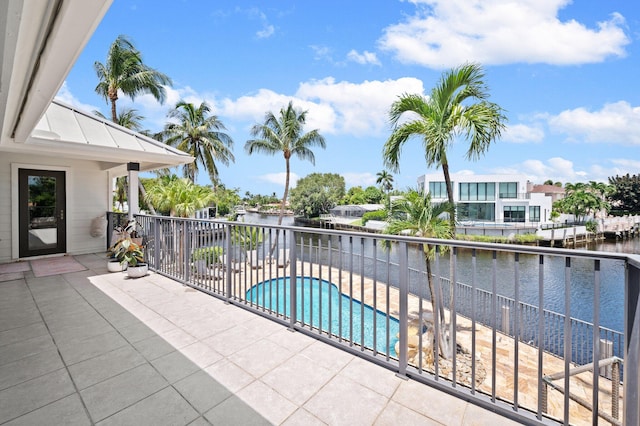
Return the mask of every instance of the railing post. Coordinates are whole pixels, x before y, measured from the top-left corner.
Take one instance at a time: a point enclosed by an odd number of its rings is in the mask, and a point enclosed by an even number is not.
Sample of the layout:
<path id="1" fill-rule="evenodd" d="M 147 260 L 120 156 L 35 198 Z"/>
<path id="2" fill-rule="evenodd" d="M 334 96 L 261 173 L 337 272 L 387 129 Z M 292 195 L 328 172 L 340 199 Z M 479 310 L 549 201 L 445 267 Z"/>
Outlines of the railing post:
<path id="1" fill-rule="evenodd" d="M 399 303 L 399 350 L 400 348 L 398 371 L 397 375 L 402 378 L 406 378 L 406 373 L 408 362 L 408 294 L 409 290 L 408 279 L 408 247 L 406 242 L 399 242 Z M 437 314 L 438 313 L 434 313 L 434 319 Z"/>
<path id="2" fill-rule="evenodd" d="M 110 211 L 106 213 L 107 219 L 107 225 L 106 236 L 107 249 L 108 251 L 112 244 L 112 241 L 111 241 L 114 228 L 113 215 Z"/>
<path id="3" fill-rule="evenodd" d="M 640 307 L 640 260 L 629 259 L 627 266 L 627 270 L 625 282 L 624 332 L 625 338 L 625 350 L 624 363 L 625 367 L 623 387 L 624 401 L 623 408 L 624 412 L 623 417 L 623 424 L 632 425 L 640 424 Z"/>
<path id="4" fill-rule="evenodd" d="M 225 303 L 229 304 L 232 294 L 232 250 L 231 225 L 223 225 L 225 230 L 225 251 L 226 255 L 225 260 L 225 294 L 226 298 Z"/>
<path id="5" fill-rule="evenodd" d="M 510 335 L 510 307 L 507 305 L 503 305 L 502 308 L 502 324 L 501 328 L 503 332 L 507 335 Z"/>
<path id="6" fill-rule="evenodd" d="M 160 219 L 154 216 L 152 219 L 154 224 L 153 227 L 154 241 L 153 245 L 154 253 L 154 263 L 153 267 L 157 272 L 160 268 L 160 264 L 161 252 L 162 243 L 160 239 L 161 235 L 160 231 L 161 223 Z"/>
<path id="7" fill-rule="evenodd" d="M 612 389 L 611 393 L 612 397 L 612 412 L 611 414 L 614 419 L 619 419 L 619 399 L 620 377 L 620 363 L 616 360 L 612 365 Z"/>
<path id="8" fill-rule="evenodd" d="M 296 233 L 294 230 L 290 230 L 289 235 L 290 273 L 289 281 L 290 301 L 290 321 L 289 330 L 294 331 L 294 326 L 297 320 L 297 257 Z"/>
<path id="9" fill-rule="evenodd" d="M 609 340 L 603 339 L 599 339 L 599 359 L 607 359 L 613 357 L 613 342 Z M 606 366 L 599 369 L 599 374 L 604 377 L 611 379 L 612 375 L 612 368 L 610 364 Z"/>
<path id="10" fill-rule="evenodd" d="M 188 283 L 190 280 L 191 271 L 190 264 L 191 242 L 190 240 L 191 228 L 191 221 L 184 220 L 182 223 L 183 233 L 183 244 L 184 250 L 183 257 L 184 255 L 183 262 L 184 270 L 183 277 L 184 283 Z"/>

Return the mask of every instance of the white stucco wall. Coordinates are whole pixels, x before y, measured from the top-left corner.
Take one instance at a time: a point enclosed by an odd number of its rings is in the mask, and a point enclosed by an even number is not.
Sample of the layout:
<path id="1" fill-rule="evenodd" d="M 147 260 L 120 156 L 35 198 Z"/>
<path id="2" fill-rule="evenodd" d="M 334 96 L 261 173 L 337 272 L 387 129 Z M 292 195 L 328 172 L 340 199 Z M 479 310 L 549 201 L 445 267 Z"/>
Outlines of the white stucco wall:
<path id="1" fill-rule="evenodd" d="M 100 169 L 99 163 L 94 161 L 74 160 L 69 160 L 62 158 L 17 154 L 2 152 L 0 156 L 0 262 L 16 259 L 17 255 L 17 206 L 14 201 L 17 197 L 17 182 L 15 170 L 17 167 L 24 168 L 66 170 L 67 204 L 67 254 L 79 254 L 106 251 L 106 237 L 91 238 L 90 231 L 91 221 L 98 216 L 104 216 L 110 204 L 109 181 L 108 173 Z"/>

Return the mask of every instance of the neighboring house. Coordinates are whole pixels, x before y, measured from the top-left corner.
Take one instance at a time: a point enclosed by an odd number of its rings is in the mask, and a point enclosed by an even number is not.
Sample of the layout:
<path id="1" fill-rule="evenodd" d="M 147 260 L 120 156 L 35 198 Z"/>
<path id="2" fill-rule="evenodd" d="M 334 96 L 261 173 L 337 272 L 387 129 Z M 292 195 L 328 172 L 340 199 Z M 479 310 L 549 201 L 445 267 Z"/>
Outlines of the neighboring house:
<path id="1" fill-rule="evenodd" d="M 541 193 L 552 198 L 552 203 L 565 197 L 565 191 L 564 187 L 553 185 L 546 185 L 542 184 L 538 185 L 531 184 L 529 192 L 534 193 Z"/>
<path id="2" fill-rule="evenodd" d="M 0 261 L 54 254 L 76 254 L 100 251 L 106 248 L 105 233 L 92 237 L 92 222 L 97 218 L 104 217 L 112 202 L 112 179 L 129 174 L 134 190 L 128 195 L 133 209 L 137 207 L 137 172 L 190 163 L 193 158 L 156 141 L 59 102 L 53 101 L 67 74 L 111 4 L 111 0 L 66 0 L 62 1 L 2 0 L 0 6 Z"/>
<path id="3" fill-rule="evenodd" d="M 362 217 L 365 213 L 379 210 L 384 209 L 384 205 L 380 204 L 364 204 L 360 205 L 340 205 L 336 206 L 330 210 L 330 214 L 335 217 Z"/>
<path id="4" fill-rule="evenodd" d="M 550 222 L 552 206 L 552 197 L 541 193 L 528 192 L 530 184 L 525 175 L 492 175 L 452 174 L 453 193 L 456 206 L 457 219 L 460 223 L 471 222 L 496 223 L 520 223 L 532 225 Z M 430 193 L 434 202 L 444 202 L 448 199 L 445 181 L 442 174 L 427 174 L 418 178 L 418 187 Z"/>

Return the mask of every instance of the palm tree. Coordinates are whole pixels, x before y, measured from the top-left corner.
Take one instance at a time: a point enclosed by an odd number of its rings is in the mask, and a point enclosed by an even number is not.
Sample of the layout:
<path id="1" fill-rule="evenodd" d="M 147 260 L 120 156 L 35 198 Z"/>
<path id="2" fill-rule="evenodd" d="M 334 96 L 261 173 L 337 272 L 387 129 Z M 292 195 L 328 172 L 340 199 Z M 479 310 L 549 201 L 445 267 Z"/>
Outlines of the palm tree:
<path id="1" fill-rule="evenodd" d="M 132 108 L 122 108 L 116 118 L 114 122 L 123 127 L 136 131 L 141 131 L 142 127 L 142 121 L 144 120 L 144 116 L 138 114 L 137 110 Z M 128 192 L 128 184 L 126 176 L 116 177 L 116 196 L 121 208 Z M 145 198 L 146 194 L 145 188 L 141 181 L 139 181 L 138 187 L 143 199 Z M 108 119 L 99 111 L 94 109 L 93 113 L 103 119 Z M 156 214 L 153 204 L 147 203 L 148 206 L 152 214 Z"/>
<path id="2" fill-rule="evenodd" d="M 387 204 L 387 208 L 390 208 L 390 202 L 389 193 L 393 188 L 393 184 L 394 180 L 393 175 L 389 173 L 385 170 L 377 173 L 377 178 L 376 183 L 381 186 L 382 191 L 386 192 Z"/>
<path id="3" fill-rule="evenodd" d="M 118 114 L 117 113 L 116 119 L 112 121 L 119 125 L 128 129 L 133 130 L 139 132 L 142 130 L 142 122 L 145 118 L 144 116 L 140 115 L 136 109 L 130 108 L 122 108 Z M 103 119 L 108 120 L 99 110 L 94 110 L 93 114 L 98 116 Z"/>
<path id="4" fill-rule="evenodd" d="M 116 177 L 115 192 L 115 200 L 118 204 L 118 208 L 121 212 L 123 209 L 124 203 L 127 199 L 128 189 L 128 184 L 126 176 Z"/>
<path id="5" fill-rule="evenodd" d="M 449 221 L 440 217 L 451 209 L 448 203 L 432 204 L 430 194 L 411 188 L 407 193 L 393 203 L 391 208 L 390 221 L 385 231 L 386 233 L 396 235 L 403 233 L 418 237 L 429 238 L 439 238 L 446 239 L 451 237 L 453 231 Z M 436 293 L 431 265 L 431 260 L 435 254 L 435 248 L 431 243 L 423 244 L 423 254 L 433 314 L 438 315 L 443 326 L 442 330 L 446 330 L 444 311 L 444 306 L 436 307 Z M 440 332 L 440 351 L 445 358 L 452 354 L 448 345 L 448 341 L 444 337 L 446 333 Z"/>
<path id="6" fill-rule="evenodd" d="M 159 102 L 163 104 L 166 93 L 163 85 L 172 85 L 171 79 L 164 74 L 148 66 L 143 63 L 141 54 L 127 37 L 123 35 L 119 35 L 110 47 L 104 64 L 97 61 L 93 65 L 99 81 L 94 91 L 111 103 L 111 111 L 112 121 L 133 130 L 139 130 L 141 118 L 133 109 L 121 111 L 120 117 L 116 112 L 116 104 L 119 91 L 133 100 L 137 95 L 149 93 Z M 139 181 L 138 186 L 140 191 L 146 199 L 144 185 Z M 153 205 L 149 204 L 150 210 L 155 213 Z"/>
<path id="7" fill-rule="evenodd" d="M 470 160 L 477 159 L 488 150 L 491 143 L 500 136 L 505 127 L 506 118 L 499 106 L 486 100 L 489 96 L 487 87 L 483 81 L 484 73 L 479 64 L 466 64 L 444 73 L 439 82 L 427 98 L 417 94 L 404 94 L 391 106 L 390 119 L 394 127 L 391 135 L 384 145 L 383 156 L 386 166 L 393 171 L 399 171 L 399 159 L 402 148 L 407 140 L 414 136 L 422 139 L 427 166 L 438 166 L 442 168 L 447 189 L 448 199 L 452 209 L 450 218 L 455 231 L 455 214 L 453 192 L 447 156 L 447 150 L 459 135 L 470 141 L 466 156 Z"/>
<path id="8" fill-rule="evenodd" d="M 94 68 L 98 77 L 99 81 L 95 91 L 111 103 L 112 121 L 117 122 L 116 105 L 119 91 L 133 100 L 137 95 L 149 93 L 159 102 L 163 104 L 166 94 L 163 86 L 172 84 L 171 79 L 164 74 L 144 64 L 140 53 L 126 36 L 120 34 L 111 45 L 104 64 L 98 61 L 94 62 Z"/>
<path id="9" fill-rule="evenodd" d="M 168 123 L 162 132 L 162 136 L 165 143 L 185 152 L 195 158 L 194 162 L 183 165 L 184 176 L 195 182 L 199 169 L 200 164 L 206 169 L 213 184 L 217 183 L 218 173 L 216 162 L 220 162 L 228 166 L 230 162 L 236 161 L 232 152 L 233 142 L 230 136 L 222 132 L 225 128 L 216 115 L 209 115 L 210 108 L 207 102 L 203 102 L 197 107 L 193 104 L 181 100 L 176 105 L 174 109 L 169 112 L 168 117 L 178 121 Z"/>
<path id="10" fill-rule="evenodd" d="M 302 112 L 294 108 L 291 100 L 286 108 L 281 108 L 278 118 L 271 112 L 266 113 L 264 124 L 255 124 L 251 130 L 251 135 L 257 139 L 248 140 L 245 145 L 246 152 L 250 155 L 254 152 L 259 152 L 269 155 L 274 155 L 281 151 L 285 160 L 286 169 L 285 186 L 278 223 L 281 226 L 284 215 L 286 202 L 288 196 L 290 181 L 290 159 L 293 154 L 302 160 L 308 160 L 315 165 L 315 157 L 311 147 L 318 146 L 324 149 L 326 145 L 323 137 L 317 129 L 303 134 L 303 127 L 306 121 L 307 110 Z"/>
<path id="11" fill-rule="evenodd" d="M 148 189 L 145 200 L 152 203 L 160 210 L 165 211 L 169 211 L 170 216 L 185 217 L 183 218 L 192 217 L 196 211 L 205 207 L 214 199 L 214 195 L 211 189 L 207 187 L 197 185 L 188 179 L 181 179 L 174 176 L 166 178 L 159 178 L 157 182 Z"/>

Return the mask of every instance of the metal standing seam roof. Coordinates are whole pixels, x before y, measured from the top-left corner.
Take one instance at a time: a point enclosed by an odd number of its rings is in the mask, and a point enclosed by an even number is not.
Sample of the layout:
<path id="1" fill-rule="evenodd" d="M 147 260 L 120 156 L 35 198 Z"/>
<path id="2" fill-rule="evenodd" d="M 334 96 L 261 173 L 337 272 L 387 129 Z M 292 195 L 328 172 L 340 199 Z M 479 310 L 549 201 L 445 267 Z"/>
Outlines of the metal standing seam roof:
<path id="1" fill-rule="evenodd" d="M 142 153 L 149 153 L 185 157 L 190 157 L 188 154 L 169 146 L 94 115 L 83 112 L 61 102 L 54 100 L 48 108 L 31 134 L 34 138 L 75 143 L 80 146 L 93 146 L 127 150 Z"/>

